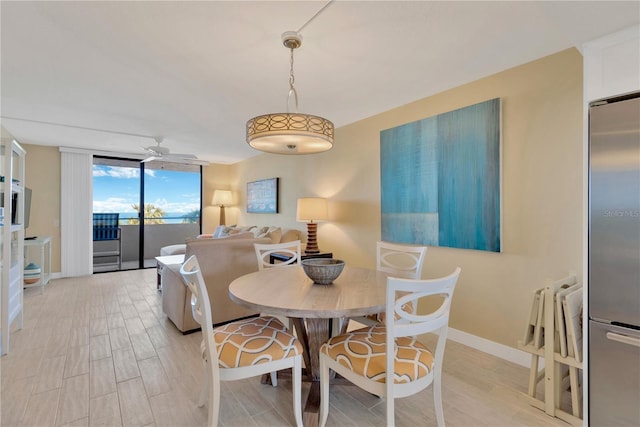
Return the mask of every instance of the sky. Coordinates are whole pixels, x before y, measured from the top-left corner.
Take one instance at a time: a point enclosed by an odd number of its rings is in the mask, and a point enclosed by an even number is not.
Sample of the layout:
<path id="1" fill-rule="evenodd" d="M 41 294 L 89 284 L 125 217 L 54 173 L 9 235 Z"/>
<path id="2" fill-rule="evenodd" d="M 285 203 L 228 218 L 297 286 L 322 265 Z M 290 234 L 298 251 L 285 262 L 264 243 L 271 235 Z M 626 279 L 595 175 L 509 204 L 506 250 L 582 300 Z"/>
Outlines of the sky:
<path id="1" fill-rule="evenodd" d="M 200 173 L 153 169 L 154 170 L 145 170 L 145 203 L 150 203 L 160 208 L 167 214 L 178 216 L 200 209 Z M 140 170 L 136 168 L 119 167 L 102 165 L 93 165 L 93 211 L 102 213 L 117 212 L 127 217 L 136 212 L 132 207 L 133 204 L 139 204 L 140 184 Z"/>

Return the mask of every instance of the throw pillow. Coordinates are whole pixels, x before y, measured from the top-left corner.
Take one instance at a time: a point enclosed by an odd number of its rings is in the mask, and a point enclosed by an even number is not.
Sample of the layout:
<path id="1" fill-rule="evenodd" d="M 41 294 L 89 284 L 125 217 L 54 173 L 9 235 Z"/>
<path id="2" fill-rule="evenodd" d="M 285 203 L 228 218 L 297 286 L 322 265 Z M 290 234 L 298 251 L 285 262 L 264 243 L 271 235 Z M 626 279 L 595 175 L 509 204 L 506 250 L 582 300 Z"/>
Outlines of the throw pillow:
<path id="1" fill-rule="evenodd" d="M 282 231 L 280 227 L 271 227 L 267 233 L 268 234 L 264 237 L 268 237 L 271 238 L 272 243 L 275 244 L 280 243 L 282 234 Z"/>
<path id="2" fill-rule="evenodd" d="M 266 227 L 256 228 L 252 230 L 253 233 L 256 238 L 260 238 L 265 237 L 267 232 L 268 232 L 269 228 L 268 226 L 264 226 Z"/>
<path id="3" fill-rule="evenodd" d="M 233 225 L 229 226 L 219 226 L 222 227 L 220 231 L 216 230 L 217 234 L 214 234 L 214 238 L 217 237 L 217 238 L 229 236 L 236 227 L 236 225 Z"/>

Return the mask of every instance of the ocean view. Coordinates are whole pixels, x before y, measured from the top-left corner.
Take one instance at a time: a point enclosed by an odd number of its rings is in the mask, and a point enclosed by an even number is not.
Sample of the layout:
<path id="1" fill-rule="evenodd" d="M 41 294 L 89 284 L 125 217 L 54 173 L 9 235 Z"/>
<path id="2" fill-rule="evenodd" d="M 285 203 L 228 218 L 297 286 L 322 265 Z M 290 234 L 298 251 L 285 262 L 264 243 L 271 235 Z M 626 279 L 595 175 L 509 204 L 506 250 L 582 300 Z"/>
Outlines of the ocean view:
<path id="1" fill-rule="evenodd" d="M 93 213 L 119 213 L 119 221 L 121 225 L 125 225 L 132 219 L 138 219 L 138 206 L 144 205 L 145 215 L 149 223 L 157 223 L 159 219 L 165 224 L 178 224 L 198 221 L 201 206 L 200 193 L 200 176 L 199 172 L 169 170 L 145 170 L 144 177 L 144 200 L 141 200 L 140 181 L 141 176 L 138 167 L 126 167 L 94 164 L 93 169 Z"/>
<path id="2" fill-rule="evenodd" d="M 198 217 L 192 218 L 191 213 L 183 213 L 175 212 L 173 213 L 167 213 L 161 218 L 153 218 L 154 220 L 161 219 L 167 224 L 176 224 L 188 222 L 196 222 Z M 138 212 L 128 212 L 124 213 L 119 213 L 119 221 L 121 225 L 126 225 L 129 219 L 138 219 Z M 190 221 L 186 221 L 186 216 L 189 216 L 193 219 Z"/>

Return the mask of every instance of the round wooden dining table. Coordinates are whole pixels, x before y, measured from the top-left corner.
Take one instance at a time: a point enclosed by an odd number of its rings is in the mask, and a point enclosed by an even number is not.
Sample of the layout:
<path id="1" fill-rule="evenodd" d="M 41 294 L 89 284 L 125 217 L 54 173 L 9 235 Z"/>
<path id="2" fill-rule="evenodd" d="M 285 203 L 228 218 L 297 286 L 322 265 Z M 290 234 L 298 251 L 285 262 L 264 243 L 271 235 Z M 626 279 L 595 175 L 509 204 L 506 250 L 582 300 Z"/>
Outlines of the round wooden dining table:
<path id="1" fill-rule="evenodd" d="M 304 425 L 317 425 L 319 406 L 319 348 L 331 336 L 332 319 L 342 319 L 340 329 L 332 334 L 345 332 L 349 317 L 357 317 L 385 311 L 387 273 L 369 269 L 345 267 L 342 273 L 332 284 L 326 285 L 314 284 L 299 265 L 266 269 L 239 277 L 229 285 L 229 294 L 232 301 L 265 314 L 286 316 L 292 319 L 299 339 L 304 349 L 304 358 L 307 377 L 312 383 L 303 414 Z"/>

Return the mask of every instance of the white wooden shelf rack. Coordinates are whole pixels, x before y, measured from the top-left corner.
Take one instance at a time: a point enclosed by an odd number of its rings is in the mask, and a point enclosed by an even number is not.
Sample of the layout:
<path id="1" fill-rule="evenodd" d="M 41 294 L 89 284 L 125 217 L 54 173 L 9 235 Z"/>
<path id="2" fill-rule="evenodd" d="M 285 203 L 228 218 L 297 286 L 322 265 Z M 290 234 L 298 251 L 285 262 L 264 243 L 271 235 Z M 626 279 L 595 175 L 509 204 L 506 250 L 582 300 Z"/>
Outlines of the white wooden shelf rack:
<path id="1" fill-rule="evenodd" d="M 582 425 L 582 398 L 581 375 L 583 367 L 582 358 L 582 334 L 581 315 L 583 296 L 581 284 L 577 282 L 574 274 L 559 280 L 551 281 L 543 288 L 538 289 L 535 293 L 530 316 L 523 340 L 518 342 L 518 347 L 532 355 L 531 369 L 527 397 L 532 405 L 544 411 L 549 415 L 563 420 L 573 425 Z M 571 414 L 559 408 L 563 391 L 569 391 L 571 395 Z M 544 397 L 537 397 L 537 384 L 544 379 Z M 540 358 L 544 358 L 544 368 L 539 370 Z"/>
<path id="2" fill-rule="evenodd" d="M 3 131 L 0 147 L 0 194 L 2 198 L 3 216 L 0 222 L 0 344 L 0 354 L 4 355 L 9 352 L 9 337 L 12 324 L 16 321 L 17 329 L 22 329 L 23 323 L 23 267 L 24 245 L 24 202 L 25 158 L 26 152 L 17 141 L 6 137 Z"/>

